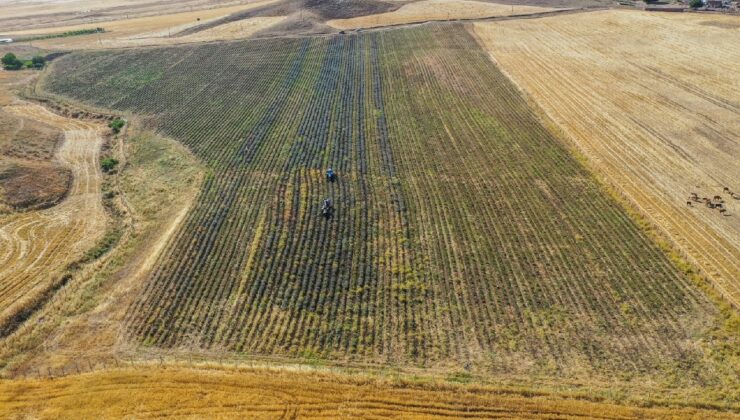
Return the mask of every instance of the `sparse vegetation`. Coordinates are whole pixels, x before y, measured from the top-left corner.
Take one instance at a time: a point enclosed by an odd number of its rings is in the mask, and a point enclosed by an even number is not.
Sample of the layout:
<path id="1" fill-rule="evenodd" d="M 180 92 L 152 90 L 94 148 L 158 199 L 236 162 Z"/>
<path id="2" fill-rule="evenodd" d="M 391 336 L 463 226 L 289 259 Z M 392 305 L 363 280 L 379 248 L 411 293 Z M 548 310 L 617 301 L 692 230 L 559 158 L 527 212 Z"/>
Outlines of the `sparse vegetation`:
<path id="1" fill-rule="evenodd" d="M 104 158 L 101 162 L 101 166 L 104 172 L 109 172 L 113 170 L 119 162 L 118 160 L 114 158 L 108 157 L 109 158 Z"/>
<path id="2" fill-rule="evenodd" d="M 115 134 L 118 134 L 125 124 L 125 120 L 118 118 L 116 118 L 109 123 L 109 126 Z"/>
<path id="3" fill-rule="evenodd" d="M 94 34 L 101 33 L 105 32 L 105 28 L 98 27 L 96 28 L 84 29 L 68 31 L 60 33 L 52 34 L 47 34 L 25 37 L 24 37 L 19 40 L 26 41 L 33 41 L 58 38 L 63 38 L 75 36 L 89 35 Z"/>

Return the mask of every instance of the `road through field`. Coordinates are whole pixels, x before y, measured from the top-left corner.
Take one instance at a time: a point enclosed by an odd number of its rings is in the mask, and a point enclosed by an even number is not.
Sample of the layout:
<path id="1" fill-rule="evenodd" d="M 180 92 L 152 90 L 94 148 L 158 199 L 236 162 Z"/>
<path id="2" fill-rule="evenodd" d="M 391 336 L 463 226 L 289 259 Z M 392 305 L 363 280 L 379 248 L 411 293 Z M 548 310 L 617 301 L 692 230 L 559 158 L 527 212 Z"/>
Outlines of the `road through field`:
<path id="1" fill-rule="evenodd" d="M 739 19 L 730 16 L 687 14 L 656 14 L 628 11 L 604 11 L 540 19 L 475 24 L 475 31 L 493 58 L 517 85 L 526 92 L 565 133 L 596 168 L 674 241 L 713 281 L 717 289 L 735 305 L 740 305 L 740 202 L 723 191 L 724 186 L 740 193 L 740 91 L 736 71 L 740 58 Z M 718 195 L 724 201 L 725 213 L 706 207 L 702 201 L 686 204 L 691 193 L 711 199 Z"/>
<path id="2" fill-rule="evenodd" d="M 101 175 L 98 162 L 100 149 L 102 144 L 101 127 L 92 123 L 61 117 L 38 105 L 26 103 L 4 107 L 5 111 L 63 129 L 65 137 L 55 156 L 73 172 L 73 183 L 67 197 L 59 204 L 48 209 L 0 216 L 0 312 L 0 326 L 59 281 L 65 267 L 83 255 L 85 251 L 93 247 L 104 231 L 106 219 L 100 195 Z"/>

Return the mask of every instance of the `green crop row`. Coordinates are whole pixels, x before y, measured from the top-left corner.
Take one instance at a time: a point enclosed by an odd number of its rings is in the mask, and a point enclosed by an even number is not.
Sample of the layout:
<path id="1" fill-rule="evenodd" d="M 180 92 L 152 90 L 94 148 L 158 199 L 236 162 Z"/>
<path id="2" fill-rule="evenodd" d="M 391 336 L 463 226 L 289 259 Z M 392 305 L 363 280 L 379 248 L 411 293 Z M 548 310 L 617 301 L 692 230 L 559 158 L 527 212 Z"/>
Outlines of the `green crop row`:
<path id="1" fill-rule="evenodd" d="M 540 122 L 514 87 L 461 25 L 428 25 L 418 28 L 318 38 L 259 40 L 215 45 L 72 54 L 59 60 L 46 88 L 106 108 L 132 111 L 145 116 L 163 132 L 187 145 L 211 170 L 195 204 L 129 312 L 127 327 L 132 339 L 163 347 L 186 345 L 262 354 L 313 355 L 388 363 L 437 364 L 522 372 L 581 374 L 585 372 L 655 372 L 675 363 L 699 363 L 698 342 L 717 316 L 717 308 L 686 279 Z M 322 217 L 319 205 L 328 196 L 335 201 L 335 213 L 329 220 Z M 323 172 L 332 166 L 339 180 L 329 184 Z"/>

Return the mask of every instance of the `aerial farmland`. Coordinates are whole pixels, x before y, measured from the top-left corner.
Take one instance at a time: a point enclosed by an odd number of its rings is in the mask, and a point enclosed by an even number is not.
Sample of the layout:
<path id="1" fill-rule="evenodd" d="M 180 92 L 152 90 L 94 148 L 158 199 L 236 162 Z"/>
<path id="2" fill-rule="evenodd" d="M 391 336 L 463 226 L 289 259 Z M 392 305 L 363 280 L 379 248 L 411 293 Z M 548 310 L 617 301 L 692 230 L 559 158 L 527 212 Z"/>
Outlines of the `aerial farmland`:
<path id="1" fill-rule="evenodd" d="M 694 5 L 681 13 L 651 12 L 622 1 L 576 0 L 495 3 L 469 0 L 378 1 L 124 1 L 114 4 L 77 0 L 62 5 L 7 3 L 0 36 L 13 41 L 0 46 L 4 67 L 0 78 L 0 416 L 21 417 L 345 417 L 678 418 L 728 418 L 740 415 L 740 85 L 740 14 Z"/>

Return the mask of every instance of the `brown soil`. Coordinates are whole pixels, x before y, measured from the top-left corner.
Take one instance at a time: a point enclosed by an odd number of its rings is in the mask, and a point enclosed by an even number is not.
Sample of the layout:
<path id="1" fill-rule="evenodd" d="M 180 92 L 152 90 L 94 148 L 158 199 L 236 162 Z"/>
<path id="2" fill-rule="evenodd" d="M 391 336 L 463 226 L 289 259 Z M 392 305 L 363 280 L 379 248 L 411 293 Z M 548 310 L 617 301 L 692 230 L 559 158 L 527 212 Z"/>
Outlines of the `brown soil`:
<path id="1" fill-rule="evenodd" d="M 45 208 L 55 204 L 65 197 L 71 185 L 72 172 L 53 157 L 63 140 L 62 131 L 45 123 L 6 112 L 0 107 L 0 211 L 23 210 Z M 0 88 L 9 89 L 8 83 L 0 83 Z M 13 102 L 12 98 L 6 98 L 3 102 L 7 104 Z M 21 79 L 21 74 L 14 74 L 12 79 Z"/>
<path id="2" fill-rule="evenodd" d="M 67 193 L 70 187 L 72 179 L 71 171 L 55 163 L 41 162 L 16 162 L 0 160 L 0 202 L 5 204 L 14 209 L 46 208 L 59 202 Z"/>

